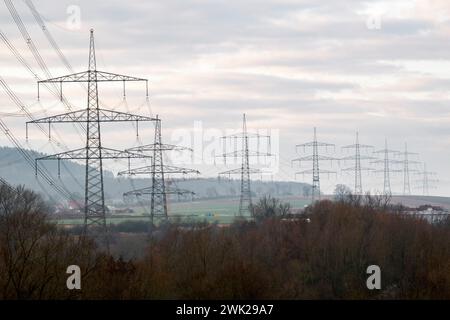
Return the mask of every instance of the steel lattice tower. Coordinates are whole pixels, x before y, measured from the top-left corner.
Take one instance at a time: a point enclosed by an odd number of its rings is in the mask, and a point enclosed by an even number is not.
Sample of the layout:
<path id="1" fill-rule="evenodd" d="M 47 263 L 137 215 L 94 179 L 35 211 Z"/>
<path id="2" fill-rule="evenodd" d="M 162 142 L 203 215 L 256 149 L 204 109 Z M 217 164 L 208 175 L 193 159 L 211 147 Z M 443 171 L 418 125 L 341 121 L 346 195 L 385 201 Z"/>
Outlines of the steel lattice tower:
<path id="1" fill-rule="evenodd" d="M 423 165 L 423 171 L 421 171 L 417 172 L 417 174 L 422 176 L 422 180 L 420 181 L 422 185 L 421 187 L 422 189 L 422 194 L 425 196 L 429 196 L 429 189 L 431 188 L 435 188 L 430 186 L 430 183 L 436 183 L 439 181 L 436 179 L 431 179 L 431 176 L 433 176 L 437 174 L 434 172 L 427 171 L 427 166 L 425 162 Z"/>
<path id="2" fill-rule="evenodd" d="M 241 157 L 241 167 L 238 169 L 234 169 L 219 173 L 219 176 L 223 175 L 227 175 L 230 177 L 235 174 L 240 174 L 241 180 L 240 198 L 238 216 L 241 217 L 247 216 L 250 210 L 250 215 L 252 215 L 251 209 L 252 205 L 251 183 L 250 176 L 251 174 L 262 173 L 260 169 L 250 167 L 249 156 L 273 156 L 270 153 L 270 136 L 257 134 L 258 133 L 248 133 L 245 112 L 243 116 L 242 132 L 227 136 L 221 137 L 224 141 L 224 153 L 220 156 L 224 158 L 224 162 L 226 163 L 226 158 L 232 156 L 237 157 L 240 152 Z M 237 150 L 230 153 L 226 153 L 226 139 L 235 139 L 235 145 L 238 139 L 242 139 L 242 149 L 239 153 Z M 258 148 L 257 152 L 249 150 L 249 138 L 258 138 Z M 267 153 L 259 153 L 259 139 L 263 138 L 267 139 Z"/>
<path id="3" fill-rule="evenodd" d="M 248 145 L 248 141 L 246 121 L 245 115 L 244 113 L 243 120 L 243 136 L 244 134 L 243 142 L 244 156 L 242 160 L 241 173 L 241 189 L 239 209 L 239 216 L 243 216 L 244 213 L 250 208 L 252 204 L 250 182 L 250 169 L 248 152 L 249 150 Z"/>
<path id="4" fill-rule="evenodd" d="M 403 159 L 399 162 L 403 164 L 403 195 L 411 195 L 410 178 L 410 172 L 414 171 L 418 171 L 417 170 L 413 170 L 410 168 L 410 164 L 417 164 L 420 162 L 416 161 L 411 161 L 409 158 L 410 155 L 418 155 L 418 153 L 416 153 L 408 152 L 408 147 L 406 142 L 404 152 L 399 152 L 398 154 L 399 156 L 403 156 Z"/>
<path id="5" fill-rule="evenodd" d="M 147 152 L 152 154 L 152 161 L 151 165 L 119 172 L 119 175 L 132 175 L 147 174 L 151 175 L 152 185 L 146 188 L 129 191 L 124 194 L 125 197 L 133 195 L 136 196 L 147 195 L 151 196 L 150 212 L 151 226 L 152 228 L 155 218 L 168 220 L 167 194 L 194 194 L 193 192 L 176 188 L 167 188 L 165 175 L 170 174 L 181 174 L 185 175 L 191 173 L 199 174 L 200 172 L 196 170 L 179 167 L 164 165 L 164 151 L 180 151 L 185 150 L 192 151 L 191 149 L 179 146 L 171 145 L 162 143 L 162 136 L 161 119 L 156 115 L 154 139 L 154 143 L 129 149 L 126 151 L 133 152 L 137 152 L 143 154 Z"/>
<path id="6" fill-rule="evenodd" d="M 390 177 L 391 172 L 400 172 L 400 170 L 394 170 L 390 168 L 390 163 L 398 163 L 398 161 L 394 161 L 389 159 L 389 154 L 398 154 L 398 151 L 388 149 L 388 143 L 386 138 L 385 140 L 385 148 L 381 150 L 376 151 L 373 153 L 380 153 L 384 154 L 384 159 L 382 160 L 378 160 L 371 162 L 374 163 L 383 163 L 384 166 L 382 171 L 384 175 L 383 190 L 383 194 L 387 195 L 391 195 L 392 194 L 391 190 L 391 186 Z M 376 171 L 379 172 L 381 171 Z"/>
<path id="7" fill-rule="evenodd" d="M 53 123 L 86 123 L 86 144 L 84 148 L 69 151 L 36 159 L 36 163 L 41 160 L 58 160 L 58 173 L 60 160 L 85 160 L 85 175 L 84 230 L 86 234 L 89 225 L 97 225 L 101 227 L 102 233 L 106 236 L 106 211 L 104 195 L 103 168 L 103 159 L 134 159 L 148 157 L 141 154 L 107 148 L 102 146 L 100 122 L 132 121 L 136 123 L 143 121 L 155 121 L 153 118 L 99 108 L 98 87 L 98 82 L 122 81 L 125 89 L 125 81 L 145 81 L 148 98 L 148 81 L 144 79 L 106 72 L 98 71 L 96 67 L 96 60 L 93 28 L 90 32 L 89 62 L 87 71 L 72 74 L 46 80 L 38 81 L 38 88 L 40 83 L 59 83 L 62 97 L 62 83 L 87 82 L 87 108 L 82 110 L 57 115 L 27 122 L 27 137 L 29 123 L 39 124 L 48 123 L 50 133 L 50 128 Z"/>
<path id="8" fill-rule="evenodd" d="M 356 155 L 342 158 L 339 160 L 353 160 L 355 166 L 341 170 L 345 172 L 348 171 L 354 171 L 354 193 L 357 195 L 363 195 L 362 178 L 362 171 L 364 170 L 369 171 L 374 169 L 363 167 L 361 165 L 361 160 L 365 160 L 374 159 L 374 158 L 369 156 L 361 155 L 361 149 L 368 149 L 373 148 L 373 146 L 360 144 L 359 141 L 359 134 L 360 133 L 356 132 L 356 140 L 355 144 L 342 147 L 342 149 L 354 149 Z"/>
<path id="9" fill-rule="evenodd" d="M 313 166 L 312 170 L 304 170 L 295 174 L 312 174 L 312 203 L 314 203 L 316 199 L 320 199 L 321 195 L 320 190 L 320 174 L 323 173 L 331 174 L 336 172 L 332 171 L 326 170 L 320 170 L 319 162 L 323 160 L 330 160 L 328 161 L 339 160 L 336 158 L 327 156 L 323 156 L 319 154 L 319 147 L 334 147 L 334 144 L 331 144 L 323 142 L 318 142 L 317 137 L 316 128 L 314 128 L 314 134 L 313 141 L 306 143 L 297 145 L 296 147 L 302 147 L 306 150 L 306 147 L 311 147 L 313 151 L 313 155 L 298 158 L 291 161 L 295 162 L 297 161 L 301 164 L 302 161 L 313 161 Z"/>
<path id="10" fill-rule="evenodd" d="M 163 154 L 161 148 L 156 148 L 153 150 L 152 171 L 152 178 L 151 209 L 152 221 L 154 216 L 162 216 L 167 218 L 167 199 L 165 187 L 164 172 L 163 158 Z M 155 146 L 161 146 L 162 142 L 161 133 L 161 122 L 160 120 L 155 123 L 155 131 L 154 142 Z"/>
<path id="11" fill-rule="evenodd" d="M 317 143 L 316 128 L 314 128 L 313 152 L 313 176 L 312 197 L 312 201 L 313 203 L 315 198 L 316 192 L 319 200 L 320 198 L 320 179 L 319 158 L 318 147 Z"/>
<path id="12" fill-rule="evenodd" d="M 424 164 L 423 179 L 423 195 L 429 195 L 429 172 L 426 171 L 426 164 Z"/>

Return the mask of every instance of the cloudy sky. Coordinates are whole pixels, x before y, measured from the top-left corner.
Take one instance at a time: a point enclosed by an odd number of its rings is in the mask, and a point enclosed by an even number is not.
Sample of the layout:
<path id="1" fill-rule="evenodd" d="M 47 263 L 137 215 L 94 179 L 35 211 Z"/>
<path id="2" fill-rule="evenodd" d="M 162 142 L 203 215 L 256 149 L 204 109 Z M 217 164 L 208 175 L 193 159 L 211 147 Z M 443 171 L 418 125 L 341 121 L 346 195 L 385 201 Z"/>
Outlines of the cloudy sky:
<path id="1" fill-rule="evenodd" d="M 428 169 L 438 174 L 439 183 L 429 192 L 436 195 L 450 195 L 450 173 L 448 166 L 450 155 L 450 4 L 447 0 L 337 1 L 310 0 L 178 1 L 115 1 L 58 1 L 42 0 L 33 2 L 44 18 L 50 32 L 75 71 L 86 70 L 89 29 L 95 28 L 98 69 L 148 78 L 150 82 L 150 108 L 145 102 L 144 87 L 137 84 L 129 85 L 126 105 L 122 100 L 121 85 L 101 86 L 103 105 L 117 110 L 159 114 L 163 121 L 165 140 L 169 142 L 180 132 L 188 132 L 200 121 L 203 129 L 225 130 L 239 127 L 243 111 L 248 115 L 248 129 L 274 129 L 274 144 L 279 150 L 279 169 L 275 179 L 293 180 L 295 169 L 290 167 L 290 160 L 296 157 L 295 145 L 312 140 L 313 127 L 317 127 L 319 140 L 336 144 L 335 157 L 347 156 L 340 146 L 354 143 L 355 132 L 359 130 L 361 142 L 382 150 L 387 137 L 390 149 L 403 150 L 406 141 L 410 151 L 420 153 L 411 159 L 427 163 Z M 67 111 L 51 93 L 43 92 L 41 102 L 37 103 L 35 81 L 28 71 L 15 59 L 4 43 L 0 43 L 0 74 L 36 117 Z M 24 123 L 26 119 L 2 91 L 0 115 L 17 137 L 28 147 L 51 153 L 59 149 L 37 130 L 33 130 L 27 145 L 24 138 Z M 50 45 L 23 1 L 13 1 L 35 44 L 53 76 L 69 73 Z M 29 50 L 3 1 L 0 5 L 0 28 L 39 76 L 45 77 Z M 106 127 L 105 145 L 112 147 L 129 147 L 136 143 L 132 126 Z M 70 125 L 56 127 L 57 133 L 68 147 L 77 148 L 85 143 Z M 85 107 L 85 95 L 79 86 L 68 86 L 64 93 L 77 109 Z M 381 190 L 382 175 L 363 175 L 364 189 Z M 330 191 L 338 180 L 351 184 L 351 176 L 340 174 L 322 182 L 325 191 Z M 392 192 L 402 192 L 402 174 L 392 174 Z M 213 176 L 226 167 L 204 166 L 203 174 Z M 420 184 L 415 182 L 420 176 L 410 174 L 414 193 L 421 193 Z M 151 143 L 151 128 L 143 129 L 141 136 L 145 143 Z M 3 135 L 0 139 L 0 145 L 11 145 Z M 330 164 L 324 161 L 323 168 L 330 169 Z M 341 167 L 352 166 L 348 163 L 341 163 Z M 309 169 L 306 162 L 301 169 Z"/>

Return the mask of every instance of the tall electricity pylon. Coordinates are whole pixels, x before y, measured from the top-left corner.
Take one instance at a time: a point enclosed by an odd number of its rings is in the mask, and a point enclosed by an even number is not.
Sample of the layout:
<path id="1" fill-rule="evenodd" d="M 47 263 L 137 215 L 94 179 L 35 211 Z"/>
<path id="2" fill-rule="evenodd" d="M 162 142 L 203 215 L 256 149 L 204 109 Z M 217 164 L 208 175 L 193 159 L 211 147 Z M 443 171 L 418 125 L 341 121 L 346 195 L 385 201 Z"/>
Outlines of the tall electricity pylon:
<path id="1" fill-rule="evenodd" d="M 403 166 L 403 185 L 404 183 L 403 191 L 403 195 L 411 195 L 410 178 L 410 172 L 416 172 L 418 171 L 410 168 L 410 164 L 418 164 L 421 162 L 409 160 L 409 156 L 412 155 L 418 155 L 418 153 L 408 152 L 408 147 L 406 142 L 405 144 L 405 148 L 403 152 L 400 152 L 396 154 L 403 157 L 403 159 L 399 161 Z"/>
<path id="2" fill-rule="evenodd" d="M 161 121 L 157 115 L 155 123 L 154 143 L 152 144 L 127 149 L 128 152 L 144 154 L 148 153 L 152 154 L 152 161 L 151 165 L 133 169 L 130 168 L 126 171 L 119 172 L 118 175 L 136 175 L 147 174 L 151 176 L 152 184 L 150 187 L 130 191 L 125 193 L 124 197 L 133 195 L 137 196 L 146 195 L 151 195 L 151 204 L 150 213 L 151 227 L 153 227 L 155 217 L 156 218 L 168 220 L 167 195 L 172 194 L 193 194 L 193 192 L 176 188 L 167 188 L 166 174 L 181 174 L 185 175 L 191 173 L 199 174 L 200 172 L 196 170 L 166 165 L 164 165 L 164 151 L 181 151 L 185 150 L 192 151 L 191 149 L 179 146 L 162 143 L 161 125 Z"/>
<path id="3" fill-rule="evenodd" d="M 436 183 L 439 181 L 436 179 L 432 179 L 431 177 L 437 174 L 434 172 L 427 171 L 427 167 L 425 162 L 423 165 L 423 171 L 421 171 L 417 172 L 417 174 L 422 176 L 422 178 L 419 182 L 423 185 L 421 186 L 422 190 L 422 194 L 425 196 L 429 196 L 429 189 L 431 188 L 435 189 L 435 187 L 434 186 L 430 186 L 430 183 Z"/>
<path id="4" fill-rule="evenodd" d="M 362 178 L 362 171 L 370 171 L 374 169 L 370 168 L 361 166 L 361 160 L 370 160 L 375 158 L 370 156 L 365 155 L 361 155 L 361 149 L 370 149 L 374 146 L 359 144 L 359 134 L 360 133 L 356 132 L 356 143 L 352 145 L 348 145 L 341 148 L 344 149 L 355 149 L 355 155 L 341 158 L 340 160 L 350 160 L 354 161 L 354 166 L 349 168 L 342 169 L 343 172 L 347 172 L 354 171 L 354 193 L 357 195 L 363 195 Z"/>
<path id="5" fill-rule="evenodd" d="M 155 121 L 154 118 L 113 111 L 99 108 L 98 82 L 104 82 L 119 81 L 124 83 L 128 81 L 144 81 L 146 85 L 146 93 L 148 97 L 148 87 L 146 79 L 139 78 L 99 71 L 96 67 L 96 61 L 93 28 L 90 32 L 89 64 L 87 71 L 72 74 L 46 80 L 38 81 L 38 88 L 40 83 L 59 83 L 62 97 L 62 84 L 68 82 L 86 82 L 88 91 L 87 98 L 87 108 L 77 111 L 57 115 L 27 122 L 27 130 L 30 123 L 36 124 L 49 123 L 49 137 L 51 125 L 55 123 L 86 123 L 86 144 L 84 148 L 77 149 L 36 159 L 36 167 L 39 160 L 58 160 L 58 173 L 60 160 L 85 160 L 85 181 L 84 228 L 85 234 L 89 226 L 94 225 L 100 226 L 105 237 L 107 233 L 105 214 L 106 210 L 105 206 L 103 174 L 103 159 L 133 159 L 147 157 L 141 154 L 102 147 L 100 122 L 131 121 L 137 123 L 141 121 Z"/>
<path id="6" fill-rule="evenodd" d="M 398 154 L 398 151 L 388 149 L 388 143 L 386 138 L 385 141 L 385 148 L 381 150 L 376 151 L 373 153 L 377 153 L 384 154 L 384 159 L 382 160 L 378 160 L 371 162 L 375 164 L 378 163 L 382 163 L 384 166 L 382 171 L 378 170 L 375 172 L 383 172 L 384 174 L 384 179 L 383 194 L 386 195 L 392 195 L 391 188 L 391 183 L 390 176 L 392 172 L 401 172 L 400 170 L 392 169 L 391 170 L 390 164 L 393 163 L 400 163 L 397 161 L 391 160 L 389 157 L 390 154 Z"/>
<path id="7" fill-rule="evenodd" d="M 219 156 L 224 158 L 224 163 L 226 163 L 226 158 L 231 156 L 235 158 L 241 155 L 241 168 L 229 170 L 219 173 L 219 177 L 224 175 L 229 177 L 238 173 L 241 177 L 240 199 L 238 217 L 242 218 L 250 213 L 251 217 L 253 213 L 251 209 L 252 205 L 251 184 L 250 175 L 252 174 L 263 173 L 259 168 L 250 168 L 249 156 L 253 156 L 257 157 L 264 156 L 273 156 L 270 152 L 270 136 L 266 135 L 261 135 L 257 133 L 251 133 L 247 132 L 246 116 L 244 112 L 243 117 L 242 132 L 226 136 L 221 137 L 223 140 L 224 153 Z M 226 141 L 234 138 L 235 145 L 235 149 L 237 149 L 238 140 L 241 140 L 242 144 L 242 149 L 227 153 L 226 150 Z M 249 151 L 249 138 L 254 138 L 258 139 L 258 151 Z M 263 153 L 259 152 L 260 138 L 267 139 L 267 152 Z"/>
<path id="8" fill-rule="evenodd" d="M 314 134 L 313 141 L 297 145 L 296 148 L 303 147 L 304 151 L 307 147 L 311 147 L 314 153 L 311 155 L 298 158 L 292 160 L 293 163 L 298 161 L 300 166 L 302 161 L 313 161 L 313 166 L 312 170 L 310 169 L 295 173 L 296 175 L 299 174 L 305 175 L 306 174 L 312 174 L 313 181 L 312 184 L 312 193 L 311 198 L 313 204 L 317 198 L 319 201 L 321 196 L 320 189 L 320 174 L 326 173 L 329 174 L 336 173 L 335 171 L 323 170 L 319 170 L 319 162 L 325 160 L 333 161 L 339 159 L 332 157 L 319 155 L 319 147 L 326 147 L 324 148 L 333 147 L 336 145 L 323 142 L 318 142 L 317 137 L 316 128 L 314 128 Z"/>

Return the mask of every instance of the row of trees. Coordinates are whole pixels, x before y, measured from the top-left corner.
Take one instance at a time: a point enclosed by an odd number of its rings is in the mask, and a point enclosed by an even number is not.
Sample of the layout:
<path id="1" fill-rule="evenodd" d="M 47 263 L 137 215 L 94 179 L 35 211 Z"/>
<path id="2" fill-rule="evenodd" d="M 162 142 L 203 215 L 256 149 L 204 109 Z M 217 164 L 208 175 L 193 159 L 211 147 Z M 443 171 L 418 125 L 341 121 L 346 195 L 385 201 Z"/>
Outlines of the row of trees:
<path id="1" fill-rule="evenodd" d="M 227 227 L 203 224 L 184 226 L 170 225 L 156 231 L 151 239 L 147 239 L 146 248 L 141 256 L 128 260 L 103 253 L 89 240 L 60 230 L 46 219 L 47 206 L 37 195 L 22 188 L 11 190 L 0 186 L 0 298 L 7 299 L 247 299 L 376 299 L 390 298 L 417 299 L 425 298 L 450 299 L 450 224 L 431 225 L 425 221 L 394 213 L 379 205 L 356 205 L 343 201 L 321 201 L 311 208 L 301 217 L 285 219 L 289 206 L 271 198 L 262 199 L 255 207 L 259 218 L 253 222 L 240 222 Z M 382 290 L 368 290 L 366 286 L 366 268 L 374 263 L 381 268 Z M 77 264 L 81 269 L 81 290 L 68 290 L 66 286 L 66 267 Z"/>

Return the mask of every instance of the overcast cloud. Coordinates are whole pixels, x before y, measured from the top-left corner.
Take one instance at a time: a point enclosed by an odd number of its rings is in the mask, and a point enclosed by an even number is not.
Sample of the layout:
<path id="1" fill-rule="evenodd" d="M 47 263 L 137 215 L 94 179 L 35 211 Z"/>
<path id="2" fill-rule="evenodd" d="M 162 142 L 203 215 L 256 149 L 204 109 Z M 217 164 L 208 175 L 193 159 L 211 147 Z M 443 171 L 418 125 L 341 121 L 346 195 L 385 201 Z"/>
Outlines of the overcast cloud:
<path id="1" fill-rule="evenodd" d="M 293 180 L 295 170 L 289 166 L 290 159 L 297 157 L 294 145 L 312 140 L 313 126 L 318 128 L 319 139 L 336 144 L 336 156 L 341 156 L 340 146 L 354 143 L 355 131 L 359 130 L 361 143 L 374 145 L 378 149 L 383 148 L 386 136 L 391 149 L 402 150 L 406 141 L 411 151 L 421 153 L 413 159 L 426 162 L 429 170 L 437 172 L 440 182 L 430 192 L 437 195 L 450 195 L 450 104 L 450 4 L 447 0 L 339 1 L 306 0 L 184 1 L 116 1 L 65 1 L 35 0 L 35 5 L 45 19 L 49 30 L 76 72 L 86 69 L 90 27 L 95 29 L 98 69 L 149 78 L 151 112 L 163 118 L 164 136 L 167 142 L 175 129 L 192 129 L 195 121 L 202 121 L 204 128 L 226 129 L 239 127 L 243 111 L 248 114 L 249 128 L 271 128 L 279 130 L 281 168 L 275 179 Z M 47 92 L 37 104 L 35 81 L 15 59 L 4 44 L 0 42 L 0 74 L 37 117 L 41 116 L 45 107 L 49 114 L 65 111 L 64 107 Z M 33 40 L 54 76 L 68 73 L 22 1 L 13 1 Z M 111 90 L 101 86 L 103 103 L 122 111 L 149 112 L 144 103 L 143 87 L 138 85 L 129 85 L 128 109 L 121 101 L 121 85 L 115 85 Z M 43 77 L 2 0 L 0 4 L 0 28 L 41 77 Z M 6 117 L 5 112 L 19 112 L 2 92 L 0 99 L 2 109 L 0 115 L 18 137 L 23 138 L 25 117 Z M 119 131 L 106 127 L 106 134 L 114 139 L 114 147 L 128 147 L 135 143 L 133 127 L 120 125 Z M 58 126 L 58 132 L 68 146 L 75 148 L 84 144 L 71 127 Z M 28 146 L 49 153 L 55 152 L 38 130 L 34 130 Z M 65 89 L 66 95 L 76 107 L 86 107 L 83 92 L 72 86 Z M 73 29 L 66 23 L 71 16 L 66 10 L 72 5 L 79 6 L 81 15 L 81 29 Z M 382 189 L 381 176 L 363 176 L 366 189 Z M 402 174 L 392 177 L 393 192 L 402 192 Z M 224 167 L 208 167 L 203 170 L 204 175 L 213 176 Z M 331 191 L 337 179 L 322 182 L 326 191 Z M 144 142 L 151 143 L 151 131 L 144 129 Z M 412 186 L 421 186 L 414 181 L 420 178 L 411 173 Z M 9 145 L 8 139 L 1 136 L 0 144 Z M 351 176 L 344 176 L 345 182 L 351 184 Z M 126 138 L 125 130 L 130 130 L 130 139 Z"/>

